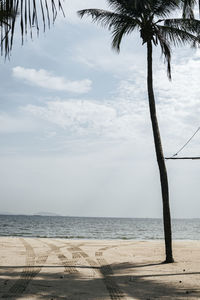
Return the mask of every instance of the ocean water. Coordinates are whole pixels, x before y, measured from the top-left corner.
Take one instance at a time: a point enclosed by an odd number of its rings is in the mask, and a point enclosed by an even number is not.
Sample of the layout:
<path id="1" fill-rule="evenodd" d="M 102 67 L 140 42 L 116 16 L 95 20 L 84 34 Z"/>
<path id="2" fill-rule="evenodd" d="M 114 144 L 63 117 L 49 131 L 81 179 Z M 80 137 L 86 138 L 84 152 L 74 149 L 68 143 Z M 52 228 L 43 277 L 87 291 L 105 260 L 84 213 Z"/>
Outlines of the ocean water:
<path id="1" fill-rule="evenodd" d="M 111 218 L 99 218 L 77 217 L 47 216 L 37 216 L 15 215 L 0 215 L 0 236 L 8 236 L 39 237 L 61 238 L 80 239 L 132 239 L 138 240 L 163 239 L 163 224 L 161 219 Z M 173 219 L 172 221 L 173 239 L 200 240 L 200 219 Z"/>

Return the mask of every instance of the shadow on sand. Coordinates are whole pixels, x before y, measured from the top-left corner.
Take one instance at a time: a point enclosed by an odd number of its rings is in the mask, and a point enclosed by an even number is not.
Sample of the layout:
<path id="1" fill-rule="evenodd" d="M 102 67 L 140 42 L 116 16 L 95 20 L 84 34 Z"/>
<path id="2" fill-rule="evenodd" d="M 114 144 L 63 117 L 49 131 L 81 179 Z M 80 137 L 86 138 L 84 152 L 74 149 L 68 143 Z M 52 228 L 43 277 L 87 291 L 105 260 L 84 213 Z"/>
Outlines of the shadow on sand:
<path id="1" fill-rule="evenodd" d="M 63 271 L 64 266 L 60 265 L 32 266 L 0 266 L 4 271 L 0 279 L 0 299 L 32 299 L 33 295 L 37 299 L 51 299 L 55 300 L 59 299 L 76 300 L 127 299 L 149 300 L 152 299 L 200 299 L 200 290 L 190 289 L 184 286 L 184 281 L 182 278 L 193 275 L 200 275 L 200 272 L 168 273 L 167 267 L 163 267 L 163 273 L 157 272 L 157 268 L 161 263 L 133 264 L 127 263 L 115 264 L 110 267 L 105 265 L 98 267 L 85 264 L 70 266 L 76 268 L 77 272 L 69 273 Z M 33 270 L 27 275 L 20 271 L 25 268 Z M 166 283 L 166 277 L 170 279 Z M 40 269 L 40 272 L 33 272 Z"/>

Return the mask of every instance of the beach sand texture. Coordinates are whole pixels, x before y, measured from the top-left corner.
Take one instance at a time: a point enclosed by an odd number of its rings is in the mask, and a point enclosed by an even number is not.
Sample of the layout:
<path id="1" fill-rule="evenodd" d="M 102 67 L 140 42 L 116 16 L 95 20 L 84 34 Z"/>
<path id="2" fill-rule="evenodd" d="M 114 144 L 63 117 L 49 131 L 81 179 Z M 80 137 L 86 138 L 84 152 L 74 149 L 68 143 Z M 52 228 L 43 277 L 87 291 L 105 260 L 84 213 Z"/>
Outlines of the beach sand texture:
<path id="1" fill-rule="evenodd" d="M 55 300 L 59 299 L 76 300 L 96 300 L 121 299 L 125 300 L 134 299 L 144 300 L 151 299 L 200 299 L 200 241 L 174 241 L 174 255 L 176 262 L 173 264 L 161 264 L 164 254 L 164 241 L 133 241 L 111 240 L 70 240 L 60 239 L 18 238 L 2 237 L 0 240 L 0 299 L 44 299 Z"/>

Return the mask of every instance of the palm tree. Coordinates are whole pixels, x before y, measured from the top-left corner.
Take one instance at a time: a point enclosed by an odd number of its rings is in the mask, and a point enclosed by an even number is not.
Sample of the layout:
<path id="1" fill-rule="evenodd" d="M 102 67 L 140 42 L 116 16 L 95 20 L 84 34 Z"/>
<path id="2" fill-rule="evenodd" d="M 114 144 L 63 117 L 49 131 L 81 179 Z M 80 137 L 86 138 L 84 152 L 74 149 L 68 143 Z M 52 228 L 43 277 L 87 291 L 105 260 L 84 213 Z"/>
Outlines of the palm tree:
<path id="1" fill-rule="evenodd" d="M 21 29 L 22 44 L 23 44 L 24 36 L 30 33 L 32 39 L 32 34 L 33 28 L 36 28 L 37 34 L 39 33 L 39 29 L 42 25 L 44 32 L 46 29 L 46 27 L 50 27 L 50 24 L 54 22 L 56 18 L 58 10 L 60 10 L 64 13 L 62 7 L 62 0 L 7 0 L 0 0 L 0 24 L 1 46 L 1 54 L 5 54 L 5 57 L 9 56 L 12 48 L 13 41 L 15 28 L 17 23 L 18 16 L 20 19 L 18 23 Z"/>
<path id="2" fill-rule="evenodd" d="M 173 263 L 171 223 L 169 199 L 168 180 L 158 123 L 157 119 L 156 110 L 153 87 L 152 56 L 153 46 L 160 46 L 163 55 L 167 63 L 167 74 L 171 80 L 171 50 L 170 45 L 180 45 L 188 43 L 195 47 L 200 41 L 198 34 L 200 27 L 200 21 L 193 19 L 168 19 L 169 14 L 176 9 L 180 8 L 180 1 L 172 0 L 107 0 L 110 7 L 111 11 L 99 9 L 87 9 L 78 11 L 78 15 L 82 18 L 84 16 L 90 16 L 94 22 L 98 23 L 112 32 L 112 48 L 119 52 L 122 39 L 125 35 L 131 34 L 135 30 L 139 30 L 142 44 L 147 46 L 147 84 L 149 105 L 154 141 L 157 160 L 159 169 L 162 195 L 165 245 L 166 258 L 164 263 Z"/>

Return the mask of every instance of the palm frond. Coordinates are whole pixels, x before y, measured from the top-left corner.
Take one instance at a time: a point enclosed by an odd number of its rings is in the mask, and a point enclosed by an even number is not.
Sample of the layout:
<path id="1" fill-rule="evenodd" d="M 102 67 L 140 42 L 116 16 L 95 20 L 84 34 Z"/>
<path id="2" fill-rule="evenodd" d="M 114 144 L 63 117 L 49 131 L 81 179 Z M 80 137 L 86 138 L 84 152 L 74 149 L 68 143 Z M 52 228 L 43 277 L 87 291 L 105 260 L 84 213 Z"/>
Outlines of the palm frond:
<path id="1" fill-rule="evenodd" d="M 200 45 L 200 38 L 198 35 L 194 35 L 188 32 L 187 31 L 172 27 L 163 25 L 158 25 L 157 28 L 158 28 L 161 35 L 167 40 L 175 46 L 186 45 L 184 44 L 189 44 L 193 47 Z"/>
<path id="2" fill-rule="evenodd" d="M 195 0 L 181 0 L 182 7 L 183 11 L 183 18 L 194 18 L 194 11 L 193 13 L 194 7 L 197 1 Z M 199 0 L 199 4 L 200 6 L 200 2 Z"/>
<path id="3" fill-rule="evenodd" d="M 125 25 L 131 27 L 132 25 L 135 26 L 135 19 L 132 18 L 126 15 L 108 11 L 99 9 L 84 9 L 86 10 L 82 10 L 78 11 L 78 15 L 82 18 L 85 16 L 89 16 L 91 17 L 93 22 L 96 23 L 100 23 L 103 27 L 107 27 L 110 30 L 112 30 L 112 28 L 116 28 L 118 25 L 120 28 L 121 24 L 127 24 Z M 137 21 L 138 25 L 140 23 L 138 19 Z"/>
<path id="4" fill-rule="evenodd" d="M 165 17 L 169 15 L 172 11 L 179 8 L 179 4 L 177 0 L 164 0 L 166 1 L 160 0 L 149 0 L 149 2 L 150 8 L 155 16 L 160 17 Z"/>
<path id="5" fill-rule="evenodd" d="M 179 18 L 181 19 L 167 19 L 164 21 L 164 25 L 168 26 L 182 30 L 192 33 L 196 34 L 200 34 L 200 20 L 193 19 L 189 18 L 190 19 Z"/>
<path id="6" fill-rule="evenodd" d="M 123 36 L 132 32 L 135 28 L 140 26 L 141 22 L 137 19 L 132 18 L 124 14 L 114 13 L 109 11 L 97 9 L 88 9 L 84 10 L 78 11 L 78 14 L 81 18 L 86 15 L 87 16 L 91 16 L 93 22 L 100 23 L 103 27 L 107 27 L 108 29 L 112 31 L 112 38 L 113 36 L 112 44 L 112 48 L 118 52 L 120 51 L 120 47 L 121 41 Z"/>
<path id="7" fill-rule="evenodd" d="M 6 57 L 10 51 L 11 47 L 11 43 L 9 38 L 9 34 L 12 34 L 12 24 L 14 19 L 15 21 L 17 14 L 17 7 L 12 5 L 13 4 L 9 1 L 4 0 L 6 1 L 0 1 L 0 21 L 1 41 L 1 55 L 5 54 Z"/>
<path id="8" fill-rule="evenodd" d="M 16 24 L 16 20 L 19 15 L 20 17 L 20 22 L 22 42 L 23 44 L 24 35 L 30 34 L 32 38 L 32 33 L 33 27 L 36 28 L 38 34 L 41 25 L 44 31 L 46 30 L 46 26 L 50 27 L 50 24 L 54 22 L 57 16 L 58 9 L 64 14 L 62 7 L 62 0 L 0 0 L 1 4 L 3 3 L 7 5 L 7 9 L 9 12 L 8 8 L 14 12 L 10 18 L 9 14 L 4 21 L 6 21 L 3 23 L 0 18 L 1 42 L 1 53 L 5 55 L 6 57 L 9 56 L 13 44 L 13 40 Z M 8 24 L 6 26 L 5 22 Z"/>
<path id="9" fill-rule="evenodd" d="M 107 0 L 108 3 L 110 8 L 119 13 L 128 15 L 129 16 L 136 18 L 137 17 L 141 17 L 141 16 L 144 12 L 144 8 L 147 8 L 147 5 L 149 5 L 149 1 L 151 0 Z"/>
<path id="10" fill-rule="evenodd" d="M 132 22 L 122 23 L 117 26 L 112 30 L 112 38 L 113 36 L 112 44 L 112 48 L 118 52 L 120 51 L 120 46 L 122 39 L 124 35 L 127 35 L 134 31 L 134 30 L 137 26 L 139 29 L 139 26 L 137 20 L 132 19 Z"/>
<path id="11" fill-rule="evenodd" d="M 170 81 L 171 79 L 171 50 L 170 45 L 167 39 L 161 34 L 160 35 L 160 31 L 158 31 L 157 34 L 157 40 L 159 41 L 161 49 L 161 51 L 164 56 L 165 60 L 167 63 L 167 74 Z"/>
<path id="12" fill-rule="evenodd" d="M 179 6 L 178 1 L 176 0 L 164 0 L 166 1 L 160 0 L 107 0 L 109 5 L 113 10 L 118 12 L 120 13 L 124 13 L 130 16 L 135 17 L 140 17 L 143 15 L 154 14 L 158 16 L 166 16 L 174 9 L 178 8 Z"/>
<path id="13" fill-rule="evenodd" d="M 9 4 L 9 2 L 4 1 L 0 1 L 0 24 L 3 23 L 7 23 L 8 25 L 7 20 L 10 18 L 14 17 L 15 12 L 14 12 L 12 8 Z"/>

